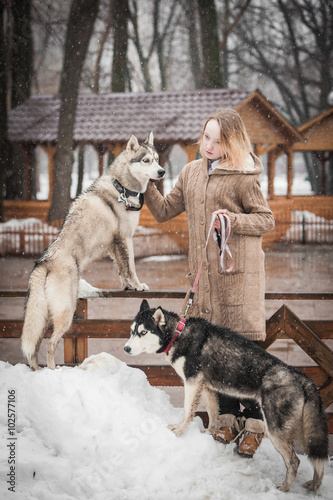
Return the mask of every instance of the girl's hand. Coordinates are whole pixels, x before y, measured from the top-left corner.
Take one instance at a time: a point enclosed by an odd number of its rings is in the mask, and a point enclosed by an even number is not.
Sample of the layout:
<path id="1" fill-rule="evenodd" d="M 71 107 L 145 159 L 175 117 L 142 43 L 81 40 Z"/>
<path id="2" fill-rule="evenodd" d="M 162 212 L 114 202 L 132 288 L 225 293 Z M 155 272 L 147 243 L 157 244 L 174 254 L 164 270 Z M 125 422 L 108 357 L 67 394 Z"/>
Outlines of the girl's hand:
<path id="1" fill-rule="evenodd" d="M 220 221 L 218 217 L 216 217 L 214 221 L 213 227 L 219 231 L 220 231 Z M 218 210 L 214 212 L 212 213 L 214 214 L 226 214 L 229 212 L 225 209 L 220 209 L 222 210 Z"/>

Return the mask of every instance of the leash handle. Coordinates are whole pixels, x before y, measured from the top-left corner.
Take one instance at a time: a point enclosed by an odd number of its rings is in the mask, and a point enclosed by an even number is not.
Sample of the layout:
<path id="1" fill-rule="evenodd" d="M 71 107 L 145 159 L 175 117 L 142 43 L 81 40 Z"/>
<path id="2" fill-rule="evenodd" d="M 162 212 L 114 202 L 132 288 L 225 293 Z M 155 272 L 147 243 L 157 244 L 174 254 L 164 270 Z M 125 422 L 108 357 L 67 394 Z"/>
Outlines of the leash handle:
<path id="1" fill-rule="evenodd" d="M 231 226 L 230 219 L 228 215 L 219 211 L 213 212 L 211 221 L 202 257 L 196 277 L 191 291 L 189 297 L 183 317 L 185 318 L 187 314 L 188 310 L 192 305 L 194 295 L 198 285 L 199 278 L 201 273 L 203 262 L 205 257 L 205 253 L 209 240 L 210 235 L 214 225 L 215 218 L 218 217 L 220 221 L 221 229 L 221 241 L 218 245 L 220 249 L 220 263 L 221 267 L 224 272 L 231 272 L 234 267 L 234 263 L 231 252 L 227 243 L 231 230 Z M 231 259 L 231 264 L 229 268 L 225 270 L 224 261 L 226 251 Z"/>
<path id="2" fill-rule="evenodd" d="M 212 214 L 219 218 L 220 222 L 221 232 L 221 236 L 214 238 L 218 245 L 220 249 L 220 263 L 221 267 L 224 272 L 231 272 L 234 267 L 234 261 L 229 247 L 227 244 L 228 239 L 230 235 L 231 229 L 230 217 L 226 214 L 218 211 Z M 231 260 L 231 264 L 229 268 L 225 269 L 224 261 L 226 252 L 228 254 Z M 215 228 L 215 234 L 218 234 L 218 232 Z"/>

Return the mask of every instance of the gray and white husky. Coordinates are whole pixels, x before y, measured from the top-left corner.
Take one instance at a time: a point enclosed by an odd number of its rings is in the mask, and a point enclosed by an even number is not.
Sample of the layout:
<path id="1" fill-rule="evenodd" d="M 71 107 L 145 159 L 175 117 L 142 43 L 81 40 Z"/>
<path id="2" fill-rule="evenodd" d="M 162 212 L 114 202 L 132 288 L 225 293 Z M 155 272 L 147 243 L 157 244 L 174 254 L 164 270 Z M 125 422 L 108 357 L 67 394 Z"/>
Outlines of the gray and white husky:
<path id="1" fill-rule="evenodd" d="M 223 393 L 241 398 L 253 398 L 259 402 L 264 416 L 265 433 L 284 460 L 286 468 L 286 476 L 284 482 L 276 487 L 282 491 L 288 491 L 294 483 L 299 465 L 299 460 L 293 448 L 294 441 L 300 445 L 308 456 L 314 468 L 313 479 L 302 485 L 309 490 L 315 490 L 321 485 L 324 473 L 324 468 L 328 455 L 328 433 L 327 424 L 320 396 L 316 387 L 309 377 L 271 355 L 251 341 L 229 330 L 210 323 L 203 319 L 192 317 L 188 319 L 182 332 L 177 336 L 175 332 L 178 325 L 178 316 L 159 307 L 151 309 L 147 301 L 143 299 L 140 310 L 131 326 L 131 336 L 123 348 L 129 355 L 137 355 L 141 353 L 163 353 L 172 342 L 171 347 L 167 354 L 167 359 L 184 382 L 185 394 L 183 421 L 168 427 L 178 435 L 182 434 L 193 419 L 201 394 L 206 405 L 209 417 L 208 431 L 212 431 L 218 427 L 218 415 L 217 392 Z"/>
<path id="2" fill-rule="evenodd" d="M 38 370 L 38 352 L 41 341 L 49 325 L 53 325 L 53 333 L 48 345 L 47 364 L 50 369 L 55 369 L 54 355 L 58 342 L 71 326 L 79 292 L 80 275 L 87 266 L 94 261 L 111 256 L 118 270 L 123 289 L 148 290 L 148 285 L 140 282 L 136 274 L 132 238 L 139 222 L 139 211 L 143 203 L 143 194 L 146 190 L 149 180 L 156 180 L 164 176 L 165 171 L 158 163 L 159 158 L 153 143 L 153 133 L 150 133 L 145 142 L 140 144 L 135 136 L 131 136 L 124 151 L 118 155 L 105 174 L 96 180 L 71 206 L 63 226 L 56 239 L 45 251 L 41 258 L 37 261 L 29 279 L 22 337 L 22 350 L 29 362 L 31 369 Z"/>

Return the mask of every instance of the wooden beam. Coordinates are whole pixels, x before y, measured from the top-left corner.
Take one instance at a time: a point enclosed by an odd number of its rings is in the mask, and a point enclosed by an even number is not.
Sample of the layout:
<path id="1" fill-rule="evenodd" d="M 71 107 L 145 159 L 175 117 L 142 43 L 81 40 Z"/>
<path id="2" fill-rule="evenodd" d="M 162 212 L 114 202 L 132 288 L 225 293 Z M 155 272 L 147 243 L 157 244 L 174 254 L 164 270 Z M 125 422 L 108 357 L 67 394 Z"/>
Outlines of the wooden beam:
<path id="1" fill-rule="evenodd" d="M 287 149 L 286 151 L 287 161 L 287 198 L 291 198 L 292 196 L 293 173 L 293 153 L 291 149 Z"/>
<path id="2" fill-rule="evenodd" d="M 329 347 L 320 339 L 314 333 L 311 329 L 286 306 L 283 306 L 285 315 L 285 329 L 288 336 L 292 339 L 331 377 L 333 377 L 333 353 Z"/>
<path id="3" fill-rule="evenodd" d="M 86 336 L 82 338 L 78 338 L 74 336 L 67 336 L 67 334 L 64 338 L 64 363 L 81 363 L 87 358 L 88 354 L 88 341 Z M 76 319 L 87 320 L 88 305 L 86 299 L 82 299 L 77 302 L 77 306 L 74 317 Z"/>
<path id="4" fill-rule="evenodd" d="M 199 148 L 198 144 L 194 143 L 189 143 L 191 144 L 181 142 L 180 145 L 182 148 L 186 153 L 188 158 L 187 163 L 191 163 L 190 162 L 195 160 L 198 152 Z"/>
<path id="5" fill-rule="evenodd" d="M 112 298 L 116 297 L 121 298 L 153 298 L 176 299 L 184 299 L 187 291 L 181 290 L 157 290 L 139 291 L 131 290 L 109 289 L 104 289 L 99 293 L 98 297 L 89 297 L 80 300 L 93 300 L 97 298 Z M 265 292 L 265 300 L 317 300 L 321 301 L 326 300 L 333 300 L 333 292 Z M 0 297 L 4 298 L 17 297 L 26 297 L 27 290 L 0 289 Z"/>
<path id="6" fill-rule="evenodd" d="M 281 306 L 279 310 L 275 312 L 273 316 L 267 320 L 266 325 L 266 340 L 258 342 L 259 346 L 266 349 L 282 336 L 284 332 L 284 306 Z"/>
<path id="7" fill-rule="evenodd" d="M 72 325 L 63 338 L 69 338 L 114 339 L 128 339 L 132 320 L 130 319 L 115 319 L 111 320 L 99 319 L 74 319 Z M 266 321 L 266 326 L 267 336 L 266 340 L 258 343 L 262 348 L 267 349 L 277 340 L 291 338 L 285 334 L 283 319 L 278 323 L 274 319 L 278 312 Z M 333 322 L 329 320 L 320 320 L 318 321 L 304 321 L 304 324 L 314 332 L 316 336 L 322 339 L 333 339 Z M 20 338 L 22 332 L 23 324 L 23 320 L 0 320 L 0 338 Z M 50 327 L 45 335 L 45 338 L 50 338 L 52 331 Z"/>
<path id="8" fill-rule="evenodd" d="M 274 186 L 275 166 L 275 157 L 273 153 L 273 151 L 269 151 L 267 155 L 267 168 L 268 184 L 268 188 L 267 199 L 273 199 L 274 197 Z"/>
<path id="9" fill-rule="evenodd" d="M 49 145 L 47 148 L 48 162 L 48 169 L 49 183 L 49 187 L 48 200 L 52 200 L 53 193 L 55 180 L 55 168 L 54 161 L 56 149 L 56 147 L 54 146 Z"/>
<path id="10" fill-rule="evenodd" d="M 29 202 L 32 198 L 32 171 L 33 167 L 32 162 L 32 153 L 33 149 L 34 149 L 32 145 L 26 145 L 24 149 L 25 157 L 25 184 L 26 194 L 25 199 Z"/>

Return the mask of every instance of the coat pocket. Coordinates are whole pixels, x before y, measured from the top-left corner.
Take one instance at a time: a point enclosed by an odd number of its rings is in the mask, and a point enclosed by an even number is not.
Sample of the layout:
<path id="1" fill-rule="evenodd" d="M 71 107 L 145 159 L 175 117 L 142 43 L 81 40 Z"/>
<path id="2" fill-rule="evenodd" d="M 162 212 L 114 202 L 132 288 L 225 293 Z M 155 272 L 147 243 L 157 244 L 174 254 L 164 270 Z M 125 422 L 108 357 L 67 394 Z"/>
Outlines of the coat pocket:
<path id="1" fill-rule="evenodd" d="M 244 303 L 244 294 L 245 276 L 243 273 L 231 274 L 224 273 L 219 279 L 219 287 L 220 297 L 219 297 L 221 304 L 228 306 L 242 306 Z"/>

